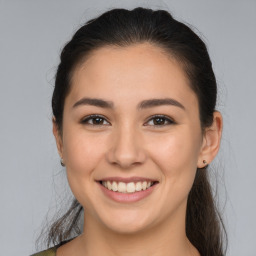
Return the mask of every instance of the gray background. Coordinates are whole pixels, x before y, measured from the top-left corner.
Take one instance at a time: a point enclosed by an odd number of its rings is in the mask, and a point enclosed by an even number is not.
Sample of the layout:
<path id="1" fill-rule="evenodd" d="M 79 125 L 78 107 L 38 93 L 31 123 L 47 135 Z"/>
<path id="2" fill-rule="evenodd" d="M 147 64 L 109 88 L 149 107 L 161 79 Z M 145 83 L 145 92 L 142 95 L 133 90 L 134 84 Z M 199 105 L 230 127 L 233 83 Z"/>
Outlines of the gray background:
<path id="1" fill-rule="evenodd" d="M 51 131 L 51 114 L 50 103 L 55 71 L 59 56 L 60 50 L 73 33 L 83 22 L 112 7 L 124 7 L 131 8 L 141 6 L 167 9 L 178 19 L 190 23 L 199 30 L 208 46 L 219 85 L 220 95 L 217 108 L 222 111 L 224 118 L 224 131 L 221 151 L 214 165 L 218 169 L 220 200 L 221 206 L 225 204 L 224 215 L 229 237 L 229 245 L 228 256 L 256 256 L 256 226 L 255 222 L 256 210 L 255 198 L 256 192 L 255 151 L 256 139 L 255 131 L 256 121 L 256 75 L 256 0 L 228 0 L 224 1 L 196 0 L 139 1 L 83 0 L 70 1 L 2 0 L 0 4 L 0 166 L 0 245 L 1 255 L 28 255 L 35 251 L 34 243 L 47 212 L 49 217 L 55 212 L 56 207 L 62 205 L 63 201 L 69 194 L 66 190 L 64 170 L 60 166 L 54 140 Z"/>

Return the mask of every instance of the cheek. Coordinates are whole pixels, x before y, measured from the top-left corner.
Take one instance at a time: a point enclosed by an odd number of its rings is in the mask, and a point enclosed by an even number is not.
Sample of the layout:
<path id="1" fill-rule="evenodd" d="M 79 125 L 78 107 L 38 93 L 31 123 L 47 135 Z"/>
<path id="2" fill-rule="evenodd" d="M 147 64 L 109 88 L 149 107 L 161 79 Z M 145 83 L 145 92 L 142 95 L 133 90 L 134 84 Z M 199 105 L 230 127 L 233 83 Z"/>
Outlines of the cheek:
<path id="1" fill-rule="evenodd" d="M 159 202 L 163 206 L 162 210 L 162 214 L 167 217 L 173 213 L 178 209 L 183 209 L 186 204 L 187 198 L 193 184 L 197 168 L 197 161 L 200 145 L 200 135 L 196 135 L 188 130 L 184 129 L 184 132 L 177 132 L 161 138 L 155 139 L 154 146 L 150 145 L 151 151 L 150 150 L 151 158 L 162 173 L 162 187 L 163 191 L 161 192 L 162 196 Z"/>
<path id="2" fill-rule="evenodd" d="M 178 181 L 182 183 L 186 181 L 193 182 L 194 177 L 197 167 L 197 161 L 200 149 L 200 134 L 193 131 L 187 127 L 177 127 L 178 132 L 174 132 L 167 135 L 165 134 L 154 139 L 154 137 L 151 137 L 151 142 L 149 145 L 150 156 L 156 164 L 156 165 L 160 167 L 166 179 L 170 179 L 174 183 Z"/>
<path id="3" fill-rule="evenodd" d="M 104 143 L 104 139 L 96 134 L 90 134 L 86 133 L 81 129 L 73 129 L 72 132 L 66 132 L 66 136 L 63 137 L 63 156 L 65 160 L 67 176 L 67 179 L 71 190 L 77 200 L 83 205 L 85 209 L 88 208 L 94 209 L 92 199 L 93 198 L 95 202 L 95 195 L 93 194 L 95 183 L 94 171 L 97 167 L 101 161 L 105 150 L 104 146 L 107 143 Z"/>
<path id="4" fill-rule="evenodd" d="M 90 187 L 94 179 L 93 175 L 95 169 L 101 160 L 104 153 L 104 146 L 105 144 L 99 135 L 98 137 L 97 134 L 91 134 L 85 133 L 82 129 L 78 129 L 66 133 L 66 137 L 64 137 L 63 144 L 63 156 L 65 160 L 68 181 L 73 192 L 75 196 L 79 198 L 79 193 L 84 193 L 84 189 L 85 190 Z"/>
<path id="5" fill-rule="evenodd" d="M 80 168 L 84 169 L 80 171 L 84 171 L 86 165 L 86 169 L 90 170 L 101 155 L 104 150 L 103 146 L 104 146 L 103 140 L 101 140 L 101 137 L 96 134 L 89 134 L 83 131 L 83 129 L 78 129 L 67 132 L 63 142 L 63 154 L 64 158 L 67 163 L 67 165 L 76 171 L 80 170 Z"/>

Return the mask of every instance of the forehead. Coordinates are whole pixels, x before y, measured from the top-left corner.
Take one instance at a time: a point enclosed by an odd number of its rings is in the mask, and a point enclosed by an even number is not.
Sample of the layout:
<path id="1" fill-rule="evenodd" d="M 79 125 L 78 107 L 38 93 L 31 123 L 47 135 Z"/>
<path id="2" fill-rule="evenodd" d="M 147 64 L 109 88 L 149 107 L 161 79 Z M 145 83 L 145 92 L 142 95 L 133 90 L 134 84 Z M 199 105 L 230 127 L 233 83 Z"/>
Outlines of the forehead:
<path id="1" fill-rule="evenodd" d="M 188 103 L 197 104 L 196 96 L 190 87 L 188 79 L 180 64 L 165 51 L 159 47 L 146 43 L 122 47 L 109 46 L 103 47 L 92 52 L 86 59 L 86 60 L 77 67 L 73 74 L 70 95 L 75 101 L 82 97 L 94 97 L 115 98 L 123 102 L 131 99 L 163 97 L 170 96 L 180 100 L 184 99 Z"/>

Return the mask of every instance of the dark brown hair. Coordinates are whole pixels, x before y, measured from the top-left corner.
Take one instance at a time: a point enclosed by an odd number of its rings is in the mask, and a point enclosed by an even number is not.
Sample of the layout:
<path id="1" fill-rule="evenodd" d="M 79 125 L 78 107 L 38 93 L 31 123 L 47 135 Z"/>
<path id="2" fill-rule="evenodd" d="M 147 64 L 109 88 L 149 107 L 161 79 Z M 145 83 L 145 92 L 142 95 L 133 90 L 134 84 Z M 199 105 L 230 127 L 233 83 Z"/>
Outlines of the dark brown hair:
<path id="1" fill-rule="evenodd" d="M 56 75 L 55 86 L 52 99 L 52 106 L 53 112 L 60 134 L 62 130 L 63 109 L 66 97 L 70 91 L 72 74 L 77 65 L 81 63 L 91 52 L 105 46 L 115 46 L 122 47 L 145 42 L 158 46 L 175 59 L 181 64 L 190 82 L 190 86 L 197 96 L 199 104 L 200 119 L 202 131 L 213 123 L 213 114 L 215 110 L 217 91 L 216 81 L 207 49 L 203 41 L 186 25 L 174 19 L 167 11 L 161 10 L 154 11 L 150 9 L 137 8 L 132 10 L 118 9 L 114 9 L 106 12 L 96 18 L 89 21 L 76 32 L 73 37 L 66 45 L 62 51 L 59 64 Z M 186 220 L 186 233 L 188 238 L 191 242 L 198 250 L 202 256 L 223 256 L 225 252 L 224 247 L 223 238 L 226 238 L 226 233 L 220 216 L 216 207 L 208 177 L 207 168 L 197 170 L 193 186 L 188 197 Z M 51 226 L 48 236 L 48 245 L 52 243 L 56 244 L 64 240 L 81 233 L 78 227 L 78 222 L 81 217 L 82 207 L 75 198 L 69 210 Z"/>

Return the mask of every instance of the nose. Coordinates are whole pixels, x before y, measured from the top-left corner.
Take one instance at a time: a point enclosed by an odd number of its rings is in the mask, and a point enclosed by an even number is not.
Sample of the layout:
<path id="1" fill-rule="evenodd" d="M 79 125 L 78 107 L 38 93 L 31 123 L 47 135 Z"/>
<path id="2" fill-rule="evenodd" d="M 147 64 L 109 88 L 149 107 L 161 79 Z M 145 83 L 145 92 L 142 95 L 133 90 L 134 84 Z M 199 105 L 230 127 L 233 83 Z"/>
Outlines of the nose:
<path id="1" fill-rule="evenodd" d="M 109 163 L 117 165 L 123 169 L 128 169 L 135 165 L 141 164 L 145 162 L 146 158 L 146 153 L 143 147 L 143 142 L 141 134 L 137 131 L 134 127 L 126 125 L 126 128 L 124 125 L 118 129 L 117 129 L 113 135 L 110 148 L 107 153 L 107 160 Z"/>

